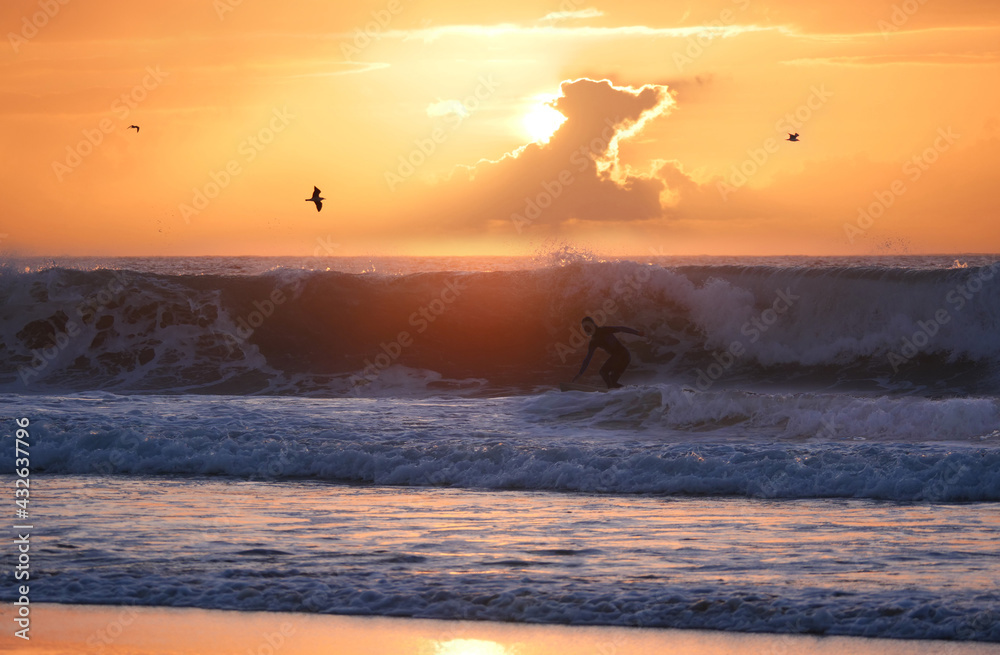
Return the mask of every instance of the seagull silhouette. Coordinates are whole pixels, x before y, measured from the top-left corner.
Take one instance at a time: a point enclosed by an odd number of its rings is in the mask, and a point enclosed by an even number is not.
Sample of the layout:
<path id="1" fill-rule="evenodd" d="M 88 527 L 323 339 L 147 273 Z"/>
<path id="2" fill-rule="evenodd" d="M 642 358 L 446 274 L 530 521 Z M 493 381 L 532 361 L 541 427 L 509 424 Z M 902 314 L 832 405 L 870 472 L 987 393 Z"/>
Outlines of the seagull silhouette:
<path id="1" fill-rule="evenodd" d="M 320 191 L 318 187 L 314 186 L 314 191 L 311 198 L 305 199 L 305 201 L 312 202 L 316 204 L 317 211 L 321 211 L 322 207 L 322 202 L 325 198 L 320 197 Z"/>
<path id="2" fill-rule="evenodd" d="M 789 137 L 786 140 L 793 142 L 797 142 L 798 140 L 799 134 L 797 133 L 789 133 Z"/>
<path id="3" fill-rule="evenodd" d="M 132 128 L 136 129 L 137 133 L 138 133 L 140 129 L 139 126 L 135 125 L 130 125 L 128 129 L 132 129 Z"/>

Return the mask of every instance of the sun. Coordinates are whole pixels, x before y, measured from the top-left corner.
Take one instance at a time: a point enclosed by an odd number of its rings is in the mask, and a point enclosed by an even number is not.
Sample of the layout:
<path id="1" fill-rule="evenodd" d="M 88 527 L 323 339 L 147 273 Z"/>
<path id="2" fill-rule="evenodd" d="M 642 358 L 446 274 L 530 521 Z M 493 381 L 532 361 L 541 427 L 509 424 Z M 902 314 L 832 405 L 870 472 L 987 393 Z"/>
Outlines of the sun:
<path id="1" fill-rule="evenodd" d="M 548 143 L 551 137 L 566 120 L 565 116 L 548 104 L 552 99 L 546 98 L 543 102 L 534 105 L 528 113 L 523 117 L 522 122 L 524 128 L 531 140 L 538 143 Z"/>

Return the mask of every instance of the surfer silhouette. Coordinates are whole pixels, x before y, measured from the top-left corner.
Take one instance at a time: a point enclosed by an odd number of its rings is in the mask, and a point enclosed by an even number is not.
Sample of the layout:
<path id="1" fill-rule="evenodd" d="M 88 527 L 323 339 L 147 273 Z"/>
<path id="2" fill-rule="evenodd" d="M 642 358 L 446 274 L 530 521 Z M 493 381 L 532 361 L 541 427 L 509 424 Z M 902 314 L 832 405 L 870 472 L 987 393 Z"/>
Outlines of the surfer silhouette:
<path id="1" fill-rule="evenodd" d="M 639 336 L 645 336 L 643 332 L 631 328 L 620 326 L 612 326 L 598 327 L 592 318 L 588 316 L 582 319 L 582 328 L 585 334 L 590 336 L 588 352 L 579 372 L 574 378 L 574 382 L 585 372 L 595 351 L 599 348 L 608 352 L 610 356 L 601 368 L 599 373 L 609 389 L 623 387 L 617 381 L 630 363 L 630 353 L 614 334 L 620 332 L 632 334 Z"/>

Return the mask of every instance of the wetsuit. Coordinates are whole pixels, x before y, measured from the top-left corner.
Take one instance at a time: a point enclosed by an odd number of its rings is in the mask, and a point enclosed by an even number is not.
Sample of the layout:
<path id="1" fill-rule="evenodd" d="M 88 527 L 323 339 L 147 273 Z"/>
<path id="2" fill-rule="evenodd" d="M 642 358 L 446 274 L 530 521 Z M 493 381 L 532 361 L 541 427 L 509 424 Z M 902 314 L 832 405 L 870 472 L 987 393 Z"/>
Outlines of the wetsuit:
<path id="1" fill-rule="evenodd" d="M 627 327 L 617 326 L 607 326 L 603 327 L 597 327 L 589 343 L 588 352 L 578 375 L 582 375 L 587 368 L 596 349 L 601 348 L 611 355 L 599 371 L 608 388 L 616 388 L 623 385 L 618 384 L 618 380 L 630 362 L 630 353 L 614 336 L 614 332 L 622 332 L 639 335 L 639 331 Z"/>

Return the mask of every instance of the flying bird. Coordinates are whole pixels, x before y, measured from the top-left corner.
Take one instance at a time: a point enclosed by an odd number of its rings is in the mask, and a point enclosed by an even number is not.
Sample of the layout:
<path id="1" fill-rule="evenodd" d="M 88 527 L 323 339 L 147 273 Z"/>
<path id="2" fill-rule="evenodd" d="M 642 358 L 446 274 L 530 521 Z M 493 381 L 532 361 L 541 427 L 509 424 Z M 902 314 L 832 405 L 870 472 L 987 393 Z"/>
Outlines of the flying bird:
<path id="1" fill-rule="evenodd" d="M 136 129 L 137 133 L 138 133 L 140 129 L 139 126 L 135 125 L 130 125 L 128 129 L 132 129 L 132 128 Z"/>
<path id="2" fill-rule="evenodd" d="M 798 140 L 799 134 L 797 133 L 789 133 L 789 137 L 786 140 L 793 142 L 797 142 L 799 139 Z"/>
<path id="3" fill-rule="evenodd" d="M 311 198 L 305 199 L 305 201 L 310 202 L 314 202 L 316 205 L 317 211 L 321 211 L 322 207 L 322 201 L 325 199 L 320 196 L 320 191 L 318 187 L 314 186 L 314 191 Z"/>

